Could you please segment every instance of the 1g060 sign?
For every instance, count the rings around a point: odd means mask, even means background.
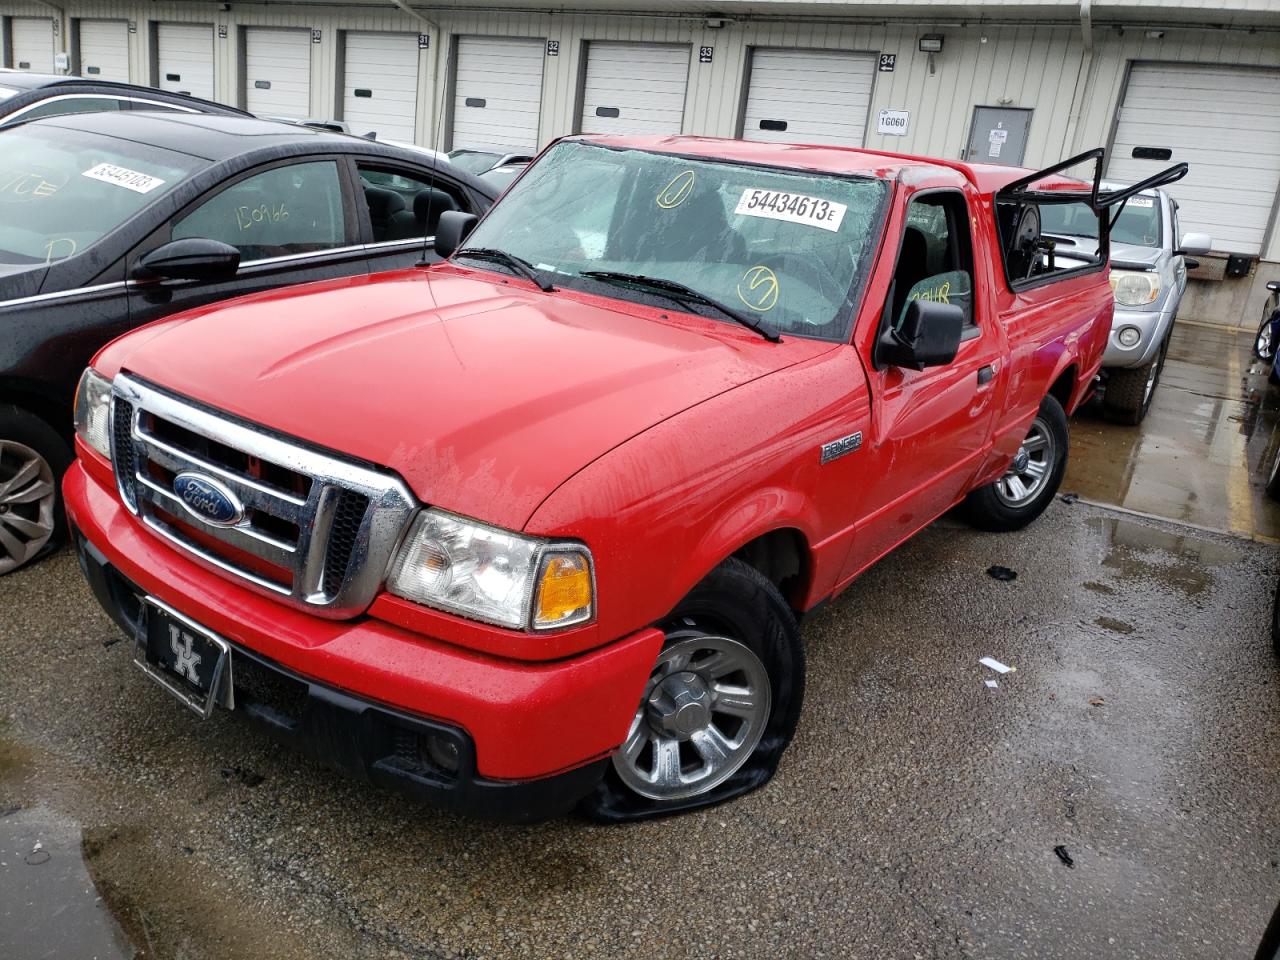
[[[882,135],[904,136],[908,133],[909,119],[909,111],[880,110],[878,116],[877,132]]]

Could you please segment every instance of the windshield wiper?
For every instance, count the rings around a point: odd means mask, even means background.
[[[582,276],[604,282],[649,288],[678,303],[698,303],[711,307],[733,321],[751,330],[770,342],[781,342],[778,333],[747,315],[695,289],[678,282],[661,278],[615,271],[583,271]]]
[[[478,247],[459,250],[454,256],[468,256],[478,259],[500,263],[510,268],[514,272],[532,282],[544,292],[553,292],[555,288],[549,281],[544,278],[533,264],[518,256],[496,248]]]

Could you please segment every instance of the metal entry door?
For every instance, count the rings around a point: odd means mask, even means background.
[[[1032,113],[1031,109],[999,107],[975,106],[967,151],[965,159],[969,161],[1019,166],[1023,164],[1030,121]]]

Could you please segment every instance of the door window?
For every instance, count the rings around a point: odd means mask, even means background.
[[[470,212],[469,206],[459,191],[440,180],[406,173],[402,171],[359,164],[358,170],[373,232],[373,242],[380,243],[434,237],[441,213],[451,210]]]
[[[960,193],[925,194],[912,200],[908,209],[902,245],[894,278],[892,315],[896,329],[900,328],[909,302],[920,299],[952,304],[963,308],[966,328],[975,326],[972,283],[972,251],[967,204]]]
[[[336,161],[317,161],[279,167],[248,177],[229,186],[205,203],[174,223],[172,239],[199,237],[222,241],[238,248],[244,262],[335,248],[348,245],[341,184]]]

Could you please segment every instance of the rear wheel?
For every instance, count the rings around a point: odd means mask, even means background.
[[[993,483],[972,492],[965,500],[963,511],[969,521],[980,528],[1000,532],[1021,529],[1038,517],[1047,507],[1061,484],[1068,456],[1069,438],[1066,416],[1060,403],[1052,396],[1046,396],[1024,440],[1005,474]]]
[[[1266,486],[1266,492],[1274,500],[1280,501],[1280,450],[1277,450]]]
[[[16,406],[2,405],[0,409],[0,576],[19,569],[52,549],[60,540],[65,524],[57,482],[72,461],[71,451],[57,433],[42,420]]]
[[[582,802],[583,812],[600,822],[619,822],[664,816],[715,804],[745,794],[770,780],[794,732],[803,697],[804,661],[796,620],[777,588],[755,569],[735,558],[719,566],[683,601],[664,627],[666,638],[625,739],[598,788]]]
[[[1131,369],[1114,369],[1109,372],[1104,398],[1104,409],[1108,418],[1120,423],[1135,425],[1141,422],[1148,412],[1161,376],[1170,340],[1167,335],[1152,360],[1142,367]]]

